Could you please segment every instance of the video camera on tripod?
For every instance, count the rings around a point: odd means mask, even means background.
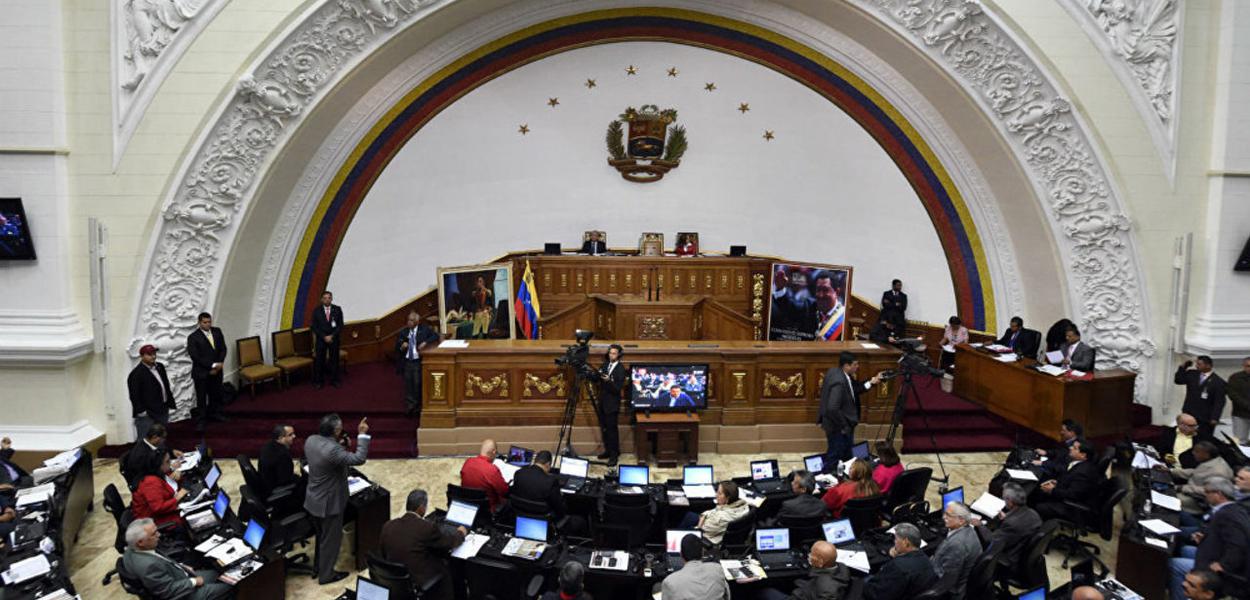
[[[564,355],[554,359],[555,364],[564,367],[571,367],[577,375],[588,378],[596,377],[596,371],[588,362],[590,351],[589,341],[595,336],[593,331],[578,329],[575,333],[575,344],[568,347]]]
[[[598,371],[588,363],[590,352],[589,342],[594,337],[594,331],[579,329],[575,331],[575,343],[567,348],[564,354],[554,359],[556,365],[572,369],[575,381],[570,385],[556,447],[556,456],[577,456],[572,447],[572,431],[577,405],[584,395],[591,405],[595,413],[599,413],[595,386],[591,383],[600,379]]]
[[[941,378],[945,373],[939,368],[933,367],[930,359],[920,351],[915,350],[914,346],[903,345],[904,353],[898,361],[898,368],[882,372],[880,377],[884,381],[890,380],[901,374],[907,379],[914,375],[928,375],[932,377]]]

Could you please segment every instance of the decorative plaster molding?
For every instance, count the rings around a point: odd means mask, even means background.
[[[1141,271],[1130,231],[1132,221],[1124,214],[1119,195],[1083,123],[1073,113],[1071,103],[1060,95],[1052,77],[1001,24],[973,0],[851,0],[882,19],[948,71],[985,108],[1039,189],[1039,197],[1049,201],[1045,211],[1055,232],[1063,234],[1058,243],[1071,281],[1069,292],[1076,322],[1080,323],[1087,340],[1098,349],[1098,368],[1121,367],[1138,373],[1136,399],[1144,401],[1150,378],[1146,368],[1157,347],[1150,337]]]
[[[113,147],[113,162],[116,167],[143,114],[163,81],[183,54],[229,0],[111,0],[112,61]]]
[[[1199,355],[1205,354],[1217,359],[1239,360],[1250,355],[1250,314],[1224,315],[1205,314],[1194,317],[1185,336],[1185,348],[1188,353]]]
[[[0,365],[41,366],[61,367],[84,358],[93,352],[93,334],[80,323],[76,313],[70,310],[60,311],[46,311],[0,310]]]
[[[56,426],[5,425],[5,434],[12,439],[14,448],[24,451],[62,451],[81,446],[105,434],[83,420],[66,425]]]
[[[1121,81],[1145,123],[1160,154],[1165,162],[1165,170],[1170,180],[1174,175],[1176,155],[1175,140],[1178,120],[1181,38],[1183,28],[1184,0],[1064,0],[1059,3],[1067,10],[1101,51],[1115,74]]]

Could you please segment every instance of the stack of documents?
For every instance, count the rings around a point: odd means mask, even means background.
[[[55,491],[55,486],[51,483],[46,483],[34,487],[22,489],[16,492],[16,507],[21,508],[27,506],[50,501]]]
[[[0,579],[6,585],[18,584],[44,575],[50,572],[51,566],[44,554],[40,553],[30,558],[12,564],[9,569],[0,575]]]
[[[970,507],[972,510],[989,518],[996,518],[999,513],[1005,508],[1005,501],[985,491]]]
[[[371,482],[366,479],[359,477],[349,477],[348,480],[349,495],[354,495],[362,491],[371,487]]]
[[[467,559],[476,556],[480,550],[489,540],[489,536],[474,533],[470,533],[465,538],[463,542],[452,551],[451,555],[456,558]]]
[[[506,482],[511,485],[517,471],[519,471],[520,467],[506,462],[504,460],[496,458],[492,463],[499,469],[501,474]]]
[[[178,471],[183,472],[189,471],[197,467],[201,458],[199,451],[191,451],[183,454],[179,461]]]
[[[839,549],[836,558],[836,562],[843,564],[850,568],[866,574],[870,572],[870,566],[868,556],[865,551],[855,551],[843,549]]]
[[[1146,453],[1138,449],[1135,454],[1131,464],[1132,468],[1143,469],[1148,469],[1164,465],[1163,463],[1155,459]]]
[[[232,538],[204,553],[206,557],[210,558],[218,562],[219,565],[224,566],[231,564],[243,558],[253,554],[252,548],[239,538]]]
[[[1066,369],[1052,365],[1044,365],[1037,367],[1038,371],[1049,375],[1056,376],[1062,375],[1067,372]]]
[[[727,580],[743,583],[765,579],[767,576],[765,572],[757,562],[752,560],[726,560],[724,559],[720,561]]]
[[[1010,469],[1005,469],[1010,478],[1014,480],[1027,481],[1038,481],[1038,477],[1033,472],[1028,470]]]

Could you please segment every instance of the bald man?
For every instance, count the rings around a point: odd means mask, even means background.
[[[470,488],[483,490],[486,494],[492,511],[497,510],[502,504],[508,494],[509,488],[497,466],[493,464],[497,451],[496,442],[492,439],[486,439],[481,444],[479,455],[467,459],[460,472],[461,480],[461,486]]]
[[[810,570],[806,578],[796,582],[792,593],[788,596],[778,590],[770,588],[764,590],[760,597],[766,600],[840,600],[846,597],[849,590],[850,576],[848,567],[837,562],[837,548],[827,541],[818,541],[810,548],[809,557]]]
[[[1071,598],[1071,600],[1105,600],[1104,595],[1097,589],[1091,586],[1080,586],[1073,591]]]

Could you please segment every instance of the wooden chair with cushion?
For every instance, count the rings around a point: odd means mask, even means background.
[[[290,378],[293,373],[301,371],[312,371],[313,358],[298,355],[296,351],[294,330],[288,329],[272,332],[271,337],[274,359],[274,365],[281,369],[287,386],[290,386]]]
[[[250,386],[251,396],[255,398],[255,384],[275,380],[282,386],[282,369],[264,363],[262,349],[259,336],[253,336],[236,340],[236,354],[238,362],[240,379]]]

